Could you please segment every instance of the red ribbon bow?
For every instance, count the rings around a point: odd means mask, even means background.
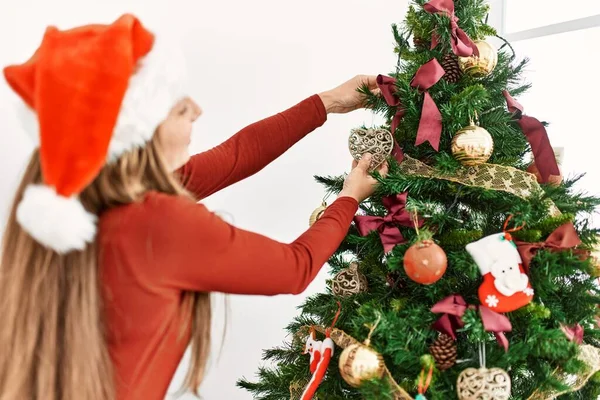
[[[468,308],[477,308],[479,312],[485,331],[494,333],[499,344],[507,351],[509,346],[508,340],[504,333],[512,330],[512,326],[509,319],[504,315],[495,312],[483,305],[477,306],[469,306],[461,295],[452,295],[437,303],[432,307],[431,311],[435,313],[443,313],[444,315],[433,324],[433,328],[442,333],[450,336],[456,340],[456,330],[465,326],[462,317]]]
[[[457,56],[468,57],[473,55],[478,56],[479,52],[477,46],[470,38],[458,25],[458,19],[455,15],[454,0],[432,0],[423,6],[424,10],[430,13],[437,13],[446,14],[450,17],[451,37],[451,46],[453,51]],[[439,42],[439,37],[434,31],[432,38],[431,49],[435,48]]]
[[[412,227],[415,225],[411,218],[410,214],[405,208],[407,196],[407,192],[393,196],[388,196],[383,199],[383,205],[388,210],[388,214],[384,217],[376,216],[355,216],[354,220],[359,231],[362,236],[366,236],[373,231],[377,231],[386,253],[392,250],[395,245],[402,243],[404,239],[397,225]],[[419,220],[419,227],[423,221]]]
[[[392,120],[391,125],[391,131],[394,138],[394,142],[392,154],[397,161],[401,163],[404,157],[402,150],[395,139],[395,133],[397,128],[405,113],[405,111],[399,99],[395,93],[396,92],[395,87],[396,79],[382,75],[378,75],[377,82],[378,87],[387,104],[392,107],[397,107],[397,111]]]
[[[543,183],[547,183],[550,175],[559,176],[560,172],[553,149],[549,140],[547,132],[543,124],[534,117],[523,115],[523,106],[511,97],[508,91],[504,90],[503,93],[507,103],[508,110],[513,113],[518,120],[518,123],[527,139],[531,147],[533,154],[536,166],[540,174]]]
[[[584,328],[578,323],[573,326],[567,326],[561,323],[561,329],[566,336],[569,341],[579,344],[583,344]]]
[[[415,145],[419,145],[425,142],[429,142],[433,148],[437,151],[439,150],[439,145],[442,129],[442,118],[439,109],[428,92],[428,90],[440,80],[445,73],[444,70],[435,57],[421,66],[411,81],[411,86],[424,91],[424,98],[419,126]]]
[[[554,251],[560,251],[572,248],[577,246],[582,243],[572,222],[569,222],[560,226],[552,232],[544,242],[532,243],[516,241],[517,248],[522,259],[524,267],[528,271],[531,262],[538,250],[545,248]]]

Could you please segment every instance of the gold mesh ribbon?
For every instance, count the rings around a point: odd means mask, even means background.
[[[437,171],[426,164],[405,154],[404,159],[399,166],[402,174],[431,178],[441,179],[458,183],[467,186],[477,187],[486,189],[506,192],[525,199],[536,193],[541,192],[542,188],[538,183],[534,175],[518,169],[510,167],[492,164],[482,164],[477,166],[465,167],[461,168],[454,174],[445,174]],[[558,208],[549,200],[550,213],[554,216],[561,214]]]
[[[579,350],[579,354],[578,358],[585,363],[588,367],[585,372],[579,375],[568,374],[558,370],[555,371],[555,375],[559,375],[560,380],[565,384],[569,385],[569,389],[558,392],[552,392],[536,390],[527,400],[551,400],[563,395],[581,390],[594,374],[600,371],[600,349],[590,345],[582,345]]]
[[[331,333],[330,337],[338,347],[343,349],[353,344],[358,344],[360,342],[348,334],[341,330],[334,328]],[[394,400],[415,400],[404,389],[397,384],[387,367],[385,369],[385,377],[393,389]],[[296,339],[302,340],[309,334],[310,328],[309,326],[305,326],[296,333]],[[314,326],[315,330],[325,335],[325,328]]]
[[[290,400],[299,400],[303,394],[304,390],[310,381],[310,380],[311,379],[307,378],[305,379],[297,380],[292,382],[289,387],[290,393]],[[315,396],[314,396],[315,400],[319,398]]]

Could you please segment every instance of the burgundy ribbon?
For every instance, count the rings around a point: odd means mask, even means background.
[[[458,19],[455,15],[454,0],[431,0],[423,6],[424,10],[430,13],[438,13],[448,15],[450,19],[451,35],[451,44],[454,54],[461,57],[468,57],[474,55],[478,56],[479,52],[477,46],[470,38],[458,25]],[[439,37],[434,31],[432,38],[431,49],[435,48],[439,42]]]
[[[440,80],[445,73],[444,70],[435,57],[428,62],[422,65],[416,73],[411,82],[412,87],[424,91],[424,98],[419,126],[415,145],[419,145],[425,142],[429,142],[433,148],[437,151],[439,150],[439,145],[442,129],[442,118],[438,108],[428,92],[428,90]]]
[[[396,93],[396,86],[395,88],[396,79],[388,76],[378,75],[377,80],[377,84],[387,104],[392,107],[397,107],[396,113],[393,118],[391,124],[391,130],[394,140],[392,154],[396,160],[400,163],[403,161],[404,156],[402,151],[395,138],[395,133],[397,128],[405,113],[405,111]]]
[[[550,175],[558,176],[561,174],[546,130],[542,123],[534,117],[523,115],[523,106],[510,96],[509,92],[504,89],[503,93],[507,103],[508,109],[518,119],[518,123],[527,139],[531,147],[533,154],[536,166],[540,174],[543,183],[547,183]]]
[[[392,250],[395,245],[402,243],[404,239],[397,225],[410,227],[414,227],[414,223],[409,212],[405,208],[407,196],[407,192],[404,193],[386,197],[383,199],[383,203],[388,212],[385,217],[375,216],[355,216],[354,220],[359,231],[362,236],[366,236],[373,231],[377,231],[386,253]],[[419,226],[423,223],[419,220]]]
[[[566,336],[568,340],[578,344],[583,344],[584,328],[578,323],[573,326],[567,326],[561,323],[561,329]]]
[[[462,328],[464,325],[462,318],[468,308],[474,309],[478,309],[483,325],[485,330],[494,334],[499,344],[507,351],[509,346],[508,340],[504,333],[512,330],[512,326],[509,319],[504,315],[495,312],[483,305],[477,306],[469,306],[461,295],[452,295],[437,303],[432,307],[431,312],[444,314],[433,324],[433,328],[442,333],[450,336],[456,340],[456,332],[458,328]]]
[[[527,273],[531,262],[539,249],[547,249],[553,251],[560,251],[569,249],[577,246],[582,243],[572,222],[569,222],[560,226],[552,232],[544,242],[532,243],[517,241],[515,242]]]

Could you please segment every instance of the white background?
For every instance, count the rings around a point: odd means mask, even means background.
[[[407,4],[404,0],[308,0],[293,2],[277,0],[221,1],[180,0],[176,2],[120,0],[24,0],[19,3],[3,0],[0,16],[0,65],[24,61],[37,46],[46,25],[52,24],[62,28],[93,22],[110,22],[126,11],[136,13],[147,25],[179,30],[192,72],[190,94],[203,106],[204,114],[195,128],[193,151],[203,151],[221,142],[246,125],[284,109],[312,94],[333,87],[359,73],[375,74],[392,72],[395,62],[390,24],[403,20]],[[256,231],[282,241],[291,241],[306,229],[308,216],[323,198],[322,188],[313,181],[313,174],[336,175],[348,170],[350,159],[346,146],[348,131],[357,125],[378,122],[370,113],[360,111],[348,115],[331,117],[325,126],[301,142],[260,174],[206,200],[210,208],[225,213],[238,226]],[[600,193],[600,176],[595,161],[596,149],[583,139],[595,139],[598,134],[594,116],[597,102],[591,96],[599,92],[599,81],[594,74],[598,67],[597,45],[600,34],[597,29],[572,33],[570,37],[548,37],[514,44],[517,51],[533,58],[529,76],[535,87],[528,96],[520,99],[528,114],[553,122],[550,133],[553,144],[566,146],[565,172],[588,171],[584,186],[595,193]],[[234,386],[240,376],[252,377],[260,363],[262,349],[279,345],[285,337],[284,327],[297,313],[296,308],[306,296],[322,290],[327,273],[326,268],[302,296],[258,297],[231,297],[227,337],[220,358],[214,359],[201,392],[206,400],[244,400],[252,397]],[[0,221],[4,219],[21,172],[32,147],[9,108],[16,96],[0,83]],[[536,24],[536,11],[514,12],[515,1],[508,0],[506,27],[515,31],[561,21],[565,14],[559,9],[543,9],[559,17]],[[215,315],[215,357],[221,343],[224,308],[219,297]],[[172,389],[178,388],[184,372],[182,367],[175,376]],[[493,16],[492,21],[500,23],[500,17]]]

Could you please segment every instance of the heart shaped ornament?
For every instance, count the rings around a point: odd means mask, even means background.
[[[490,368],[492,369],[482,368],[478,369],[472,368],[466,368],[459,376],[457,382],[457,392],[459,400],[508,400],[511,395],[511,379],[507,372],[499,368]]]
[[[352,130],[349,139],[349,149],[352,156],[358,162],[366,152],[372,155],[370,170],[374,170],[382,164],[392,152],[394,139],[392,134],[390,131],[383,129],[375,129],[371,128],[367,129],[357,128]]]

